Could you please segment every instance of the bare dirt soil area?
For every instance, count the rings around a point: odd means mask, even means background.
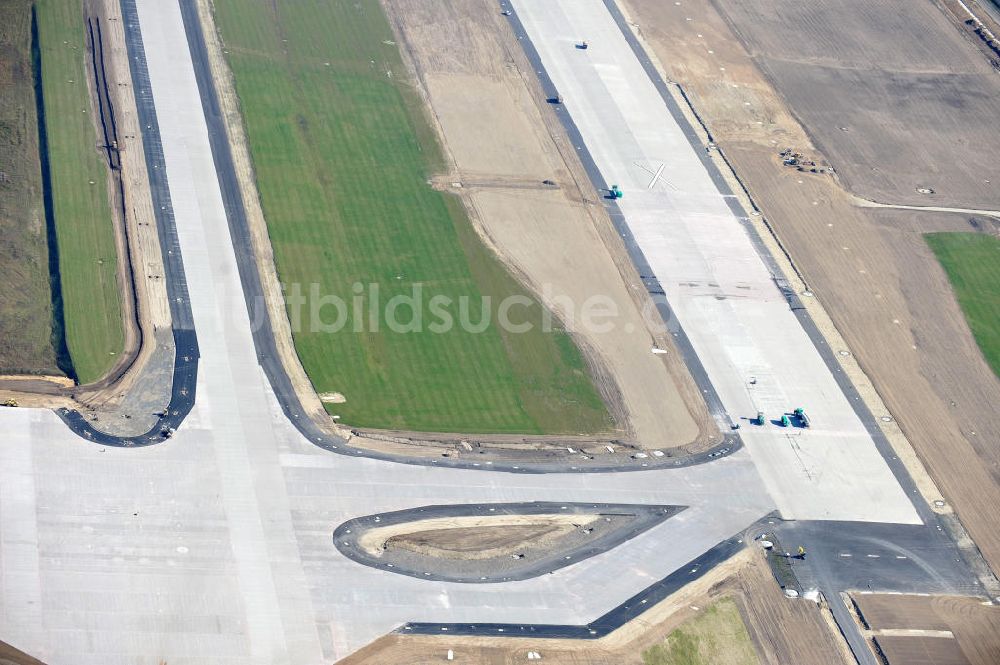
[[[403,549],[428,556],[461,559],[485,558],[505,555],[525,546],[544,547],[552,540],[596,519],[596,515],[556,515],[508,515],[484,517],[458,517],[430,519],[373,529],[358,541],[361,546],[373,553],[389,549]]]
[[[47,234],[39,153],[39,136],[32,64],[32,2],[25,0],[3,0],[0,4],[0,13],[4,18],[0,31],[0,270],[3,276],[3,287],[0,291],[0,374],[16,373],[61,374],[52,342],[53,319],[49,275]]]
[[[41,661],[23,652],[4,642],[0,641],[0,665],[45,665]]]
[[[458,527],[450,529],[437,529],[411,533],[391,538],[386,541],[386,549],[398,548],[429,556],[448,558],[480,558],[509,555],[528,546],[542,546],[549,541],[577,528],[574,524],[527,524],[496,528],[487,526],[479,527]]]
[[[934,2],[897,3],[838,0],[816,4],[782,0],[762,4],[718,0],[717,6],[762,71],[779,92],[819,149],[832,161],[848,189],[863,198],[921,205],[960,204],[968,208],[997,206],[1000,171],[991,144],[996,142],[995,120],[1000,112],[1000,79],[992,66]],[[933,193],[921,194],[917,188],[933,189]]]
[[[451,0],[429,3],[418,0],[383,0],[441,137],[450,169],[439,184],[462,198],[481,236],[568,326],[592,365],[617,421],[625,425],[621,436],[646,448],[677,447],[717,436],[699,394],[656,314],[617,236],[568,141],[508,23],[491,0]],[[580,317],[584,306],[599,297],[619,312],[610,331],[584,325]],[[653,355],[654,347],[668,352]]]
[[[387,539],[385,545],[387,549],[399,548],[427,556],[462,559],[475,559],[511,555],[526,548],[545,548],[553,541],[597,518],[593,516],[584,516],[574,522],[565,522],[540,520],[534,523],[516,524],[497,527],[489,525],[435,529],[409,533]]]
[[[997,206],[997,190],[986,183],[994,166],[981,156],[995,154],[1000,134],[980,130],[996,120],[992,101],[981,99],[978,92],[997,85],[980,53],[935,6],[913,3],[903,13],[895,3],[738,3],[727,0],[689,0],[681,6],[649,0],[625,0],[625,9],[668,77],[680,84],[793,260],[798,271],[826,309],[853,354],[937,484],[994,568],[1000,566],[1000,417],[1000,386],[972,338],[946,277],[923,238],[925,232],[947,230],[997,233],[996,222],[982,215],[859,207],[846,185],[861,187],[860,194],[897,203],[919,201],[933,206],[945,200],[956,207]],[[822,86],[786,75],[784,62],[794,62],[825,76]],[[926,79],[962,75],[971,89],[959,96],[950,82],[934,93]],[[866,78],[869,97],[854,107],[844,106],[858,77]],[[884,132],[874,119],[898,112],[898,124]],[[788,147],[801,156],[797,165],[785,166],[779,153]],[[890,84],[895,78],[914,81],[915,96]],[[963,125],[953,124],[955,98],[963,102]],[[843,54],[842,73],[831,73],[831,62]],[[958,151],[956,133],[961,133],[969,152]],[[822,109],[842,109],[843,116],[823,116]],[[931,195],[915,192],[918,181],[934,191]],[[816,123],[804,129],[797,117]],[[785,40],[765,36],[772,29]]]
[[[761,662],[774,664],[805,663],[812,665],[844,665],[855,662],[838,632],[827,617],[828,611],[810,601],[785,599],[776,585],[760,551],[747,549],[650,609],[640,617],[607,636],[596,640],[449,637],[391,634],[380,639],[353,655],[340,661],[340,665],[408,665],[445,662],[448,649],[454,650],[454,662],[481,665],[509,665],[526,662],[528,652],[539,652],[543,662],[561,665],[642,665],[642,653],[662,641],[687,620],[700,616],[709,605],[723,598],[732,598],[736,603]]]
[[[955,640],[939,637],[886,635],[873,638],[878,649],[890,665],[970,665]]]
[[[948,630],[949,625],[945,613],[952,608],[946,607],[945,612],[939,613],[938,608],[944,599],[939,597],[907,595],[861,594],[857,594],[852,597],[860,614],[869,628],[877,630],[890,629],[917,629],[941,631]]]
[[[905,665],[927,663],[938,665],[992,665],[1000,661],[1000,608],[967,597],[888,594],[853,594],[852,598],[861,627],[882,653],[891,665]]]

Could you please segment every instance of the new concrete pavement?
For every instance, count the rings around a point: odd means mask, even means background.
[[[155,446],[129,449],[86,444],[52,412],[21,409],[0,411],[0,571],[4,592],[0,601],[0,632],[8,641],[57,664],[172,662],[291,664],[331,662],[406,622],[516,622],[586,624],[715,546],[775,508],[747,455],[741,452],[710,464],[665,471],[547,476],[421,467],[331,454],[307,441],[286,417],[260,367],[181,13],[176,2],[141,0],[136,3],[148,66],[151,93],[154,99],[173,211],[201,351],[196,404],[170,440]],[[689,505],[690,509],[608,552],[542,577],[509,584],[479,585],[422,581],[366,567],[344,558],[332,545],[332,529],[349,518],[428,504],[557,501]]]
[[[917,523],[919,519],[868,432],[776,284],[776,278],[754,244],[745,220],[736,216],[680,124],[669,109],[602,0],[515,0],[511,2],[608,188],[618,184],[625,196],[616,202],[732,421],[744,423],[740,433],[784,516],[801,519],[826,519]],[[811,417],[811,427],[781,427],[780,417],[801,405]],[[748,423],[760,410],[768,417],[763,427]]]
[[[603,616],[602,631],[639,612],[638,595],[655,599],[682,583],[690,561],[701,571],[740,543],[732,538],[779,506],[786,517],[915,524],[919,517],[765,268],[743,226],[730,210],[600,0],[518,0],[515,5],[604,177],[626,189],[621,211],[653,266],[726,409],[736,418],[763,408],[772,415],[802,404],[814,413],[810,431],[744,427],[749,448],[708,464],[628,473],[534,475],[420,466],[337,454],[318,448],[293,425],[260,366],[223,193],[181,11],[174,1],[136,0],[137,15],[148,65],[149,88],[135,92],[153,97],[176,229],[201,353],[195,404],[173,438],[156,446],[130,449],[85,444],[51,411],[0,409],[0,637],[55,664],[159,662],[293,664],[332,662],[408,621],[438,631],[441,625],[549,624],[576,633]],[[332,530],[349,518],[430,505],[529,501],[687,505],[689,509],[605,553],[532,580],[484,585],[419,580],[355,563],[332,547]],[[591,49],[576,50],[572,42],[586,38]],[[662,174],[650,187],[649,167]]]

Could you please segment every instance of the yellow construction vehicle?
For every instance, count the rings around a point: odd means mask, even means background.
[[[4,401],[0,406],[7,407],[18,407],[18,403],[15,399],[11,398]]]

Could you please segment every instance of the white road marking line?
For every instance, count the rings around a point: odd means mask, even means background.
[[[660,177],[665,167],[665,164],[661,164],[655,173],[647,188],[648,189],[653,189]]]

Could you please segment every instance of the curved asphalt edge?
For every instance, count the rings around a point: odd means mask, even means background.
[[[180,6],[209,133],[210,142],[221,189],[246,304],[252,325],[252,332],[258,360],[283,412],[292,424],[314,445],[335,453],[414,465],[524,473],[568,473],[636,471],[690,466],[705,463],[736,451],[742,445],[738,437],[727,434],[722,443],[705,452],[683,458],[627,455],[623,454],[586,460],[578,456],[561,455],[551,461],[509,459],[482,461],[451,457],[430,458],[401,456],[352,446],[346,439],[326,432],[313,420],[302,406],[276,348],[273,329],[254,252],[242,194],[236,174],[223,116],[220,107],[195,0],[179,0]],[[718,403],[713,390],[705,395]],[[567,446],[576,446],[578,442],[569,442]]]
[[[393,632],[403,634],[411,633],[441,635],[511,637],[528,637],[557,639],[599,639],[619,628],[688,584],[697,580],[717,565],[725,561],[744,548],[744,542],[741,536],[735,536],[720,543],[664,578],[648,587],[600,617],[584,625],[482,623],[431,623],[413,622],[405,624]]]
[[[175,358],[170,402],[163,414],[146,434],[128,437],[111,435],[94,428],[79,411],[61,408],[54,411],[73,432],[86,439],[103,445],[120,447],[147,446],[167,440],[190,412],[195,402],[199,350],[169,190],[161,140],[137,12],[134,0],[120,0],[138,116],[143,129],[144,152],[164,267],[164,274],[172,320],[172,330],[175,347]]]
[[[343,555],[357,563],[385,571],[425,580],[464,583],[501,583],[531,579],[606,552],[631,539],[685,510],[688,506],[641,504],[622,504],[566,502],[540,502],[435,505],[355,518],[341,524],[333,532],[333,544]],[[631,525],[617,528],[589,542],[570,548],[549,552],[521,567],[496,576],[465,576],[457,574],[429,573],[389,562],[370,554],[358,545],[358,539],[372,529],[430,519],[464,517],[494,517],[502,515],[536,515],[569,514],[587,516],[627,513],[635,515],[636,519]]]

